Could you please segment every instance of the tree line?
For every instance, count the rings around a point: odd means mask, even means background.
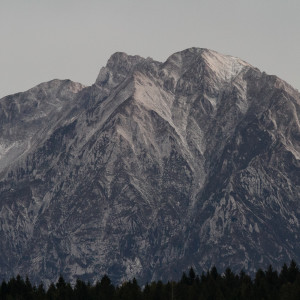
[[[156,281],[149,283],[142,287],[140,286],[135,278],[118,286],[113,285],[109,277],[105,274],[101,280],[93,284],[77,279],[76,284],[73,286],[65,281],[61,275],[56,284],[53,283],[46,289],[42,283],[37,286],[32,284],[27,276],[25,280],[20,276],[13,277],[7,282],[3,279],[0,289],[0,300],[57,300],[97,300],[198,300],[278,300],[300,300],[300,272],[296,263],[292,260],[288,267],[285,263],[279,273],[270,266],[264,271],[260,268],[256,273],[253,279],[242,270],[238,275],[233,272],[228,267],[223,274],[219,274],[215,267],[199,276],[195,272],[191,267],[187,273],[183,273],[179,281]]]

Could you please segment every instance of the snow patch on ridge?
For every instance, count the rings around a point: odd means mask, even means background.
[[[241,72],[245,67],[250,66],[249,64],[245,62],[238,58],[231,56],[222,55],[214,51],[208,50],[210,51],[205,51],[202,55],[210,69],[221,79],[225,81],[229,81],[231,80]]]

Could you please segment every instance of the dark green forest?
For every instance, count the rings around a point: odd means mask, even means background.
[[[148,283],[142,287],[138,284],[136,278],[126,282],[119,286],[113,285],[109,277],[105,274],[101,280],[93,284],[78,279],[73,287],[70,283],[65,282],[64,278],[60,276],[56,284],[52,283],[46,289],[42,283],[37,286],[32,284],[27,276],[24,280],[20,275],[13,277],[7,282],[3,279],[0,290],[0,299],[7,300],[17,299],[21,300],[44,299],[50,300],[59,299],[65,300],[69,299],[76,300],[154,300],[213,300],[226,299],[235,300],[266,299],[275,300],[277,299],[300,300],[300,272],[296,263],[292,260],[288,267],[285,263],[279,273],[270,266],[265,271],[260,268],[252,278],[243,271],[238,274],[234,274],[228,267],[223,274],[219,274],[216,267],[200,275],[196,275],[192,267],[187,273],[183,273],[179,281],[171,281],[165,282],[159,281]]]

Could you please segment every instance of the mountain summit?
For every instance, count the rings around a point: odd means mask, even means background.
[[[169,279],[192,265],[198,273],[215,265],[221,270],[228,266],[237,271],[243,269],[251,273],[260,267],[265,268],[270,264],[278,268],[293,258],[300,262],[299,244],[300,190],[300,94],[278,77],[265,74],[242,60],[206,49],[192,48],[171,55],[164,63],[118,52],[111,56],[106,66],[101,69],[94,85],[88,87],[66,80],[55,80],[41,84],[28,91],[0,99],[0,252],[0,274],[3,279],[18,274],[27,274],[35,281],[55,281],[60,273],[71,282],[79,278],[94,281],[105,273],[116,282],[135,277],[144,282],[156,279]]]

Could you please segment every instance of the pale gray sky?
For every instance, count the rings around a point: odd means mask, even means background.
[[[0,97],[29,89],[39,83],[56,78],[63,79],[67,78],[90,86],[95,80],[101,67],[105,65],[110,55],[117,51],[123,51],[132,55],[137,54],[145,57],[149,56],[160,61],[165,61],[167,57],[173,53],[193,46],[212,49],[222,53],[239,57],[269,74],[278,75],[296,88],[300,90],[300,0],[294,0],[146,0],[0,0]]]

